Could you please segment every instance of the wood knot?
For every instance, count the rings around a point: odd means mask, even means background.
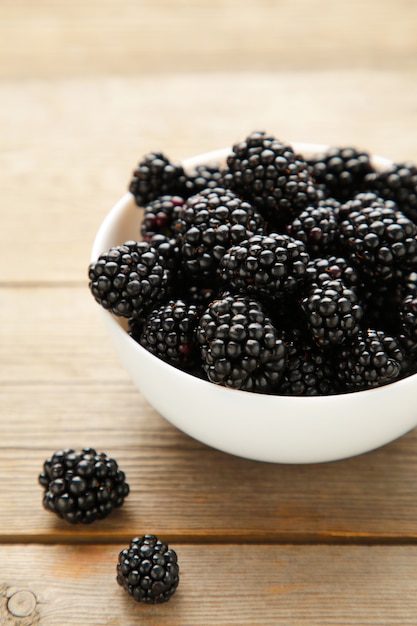
[[[32,592],[25,590],[20,590],[13,593],[8,600],[7,605],[8,612],[17,617],[27,617],[31,615],[34,611],[36,607],[37,602],[36,597]]]

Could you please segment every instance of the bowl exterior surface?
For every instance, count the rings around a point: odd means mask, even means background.
[[[264,395],[228,389],[195,377],[167,364],[148,352],[127,334],[121,320],[101,309],[111,339],[123,364],[135,385],[154,408],[176,427],[201,442],[228,453],[259,461],[286,463],[316,463],[336,460],[360,454],[381,446],[401,436],[417,425],[417,374],[381,388],[347,394],[321,397],[295,397]],[[135,204],[132,195],[127,193],[116,204],[103,221],[94,240],[91,256],[92,261],[113,246],[139,237],[142,212]],[[228,150],[223,149],[195,157],[184,162],[184,167],[189,168],[197,164],[226,158]],[[293,148],[304,154],[322,151],[326,146],[296,143]],[[381,169],[389,165],[390,160],[374,157],[374,164]]]

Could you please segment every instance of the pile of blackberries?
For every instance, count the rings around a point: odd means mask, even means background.
[[[95,299],[112,313],[129,318],[129,335],[154,354],[174,366],[218,384],[242,390],[281,395],[324,395],[356,391],[383,385],[417,372],[417,169],[412,163],[394,163],[384,170],[377,170],[369,153],[350,147],[331,147],[322,154],[301,155],[292,146],[264,132],[254,132],[232,147],[225,163],[209,164],[188,172],[159,152],[146,155],[135,170],[128,187],[144,214],[140,232],[130,240],[105,252],[89,268],[89,285]]]

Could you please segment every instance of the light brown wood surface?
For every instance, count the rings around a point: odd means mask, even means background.
[[[124,625],[325,625],[417,625],[417,430],[369,454],[333,463],[298,466],[268,464],[237,458],[209,448],[175,429],[151,408],[134,387],[116,357],[87,286],[87,269],[93,234],[111,206],[125,192],[134,165],[148,150],[161,149],[174,160],[234,143],[255,129],[266,129],[283,139],[356,146],[398,160],[417,160],[417,6],[415,2],[303,0],[240,2],[233,0],[54,1],[3,0],[0,9],[0,624],[20,626]],[[57,448],[91,445],[114,456],[125,471],[132,490],[123,508],[102,522],[82,528],[68,525],[43,510],[37,478],[45,458]],[[169,604],[145,608],[132,601],[114,581],[118,552],[132,537],[145,532],[160,534],[177,550],[181,569],[181,585]]]

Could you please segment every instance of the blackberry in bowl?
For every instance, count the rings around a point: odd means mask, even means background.
[[[405,207],[395,208],[385,198],[371,220],[357,217],[362,209],[367,217],[369,207],[358,194],[376,193],[363,186],[344,199],[323,195],[321,181],[315,181],[309,163],[326,151],[327,145],[276,142],[271,136],[257,132],[236,148],[226,148],[189,158],[182,162],[181,183],[201,166],[214,163],[218,178],[175,204],[166,251],[149,241],[151,255],[141,247],[138,262],[149,261],[144,270],[128,264],[126,280],[112,264],[126,246],[132,251],[132,241],[140,241],[145,209],[129,191],[110,210],[99,228],[93,244],[89,269],[91,290],[98,279],[96,265],[110,271],[109,282],[101,281],[98,295],[111,283],[114,306],[100,306],[109,335],[121,360],[137,388],[161,415],[191,437],[222,451],[254,460],[285,463],[316,463],[349,457],[377,448],[401,436],[417,425],[417,341],[415,337],[415,294],[412,288],[417,237]],[[316,237],[305,236],[308,226],[306,211],[316,218],[323,237],[329,232],[321,218],[323,205],[331,216],[332,246],[318,246]],[[370,154],[366,172],[384,172],[393,166],[390,160]],[[142,297],[137,288],[137,276],[142,271],[151,287],[152,298]],[[289,178],[284,182],[283,156],[290,163],[297,162],[298,178],[289,167]],[[159,211],[158,198],[180,191],[163,186],[152,201]],[[363,237],[371,251],[364,262],[358,242]],[[253,192],[251,171],[261,180]],[[271,203],[281,195],[275,183],[285,195],[285,202]],[[389,311],[389,315],[378,314],[375,307]],[[170,250],[175,250],[175,267],[170,258]],[[381,264],[390,269],[381,273]],[[407,231],[404,246],[403,225]]]

